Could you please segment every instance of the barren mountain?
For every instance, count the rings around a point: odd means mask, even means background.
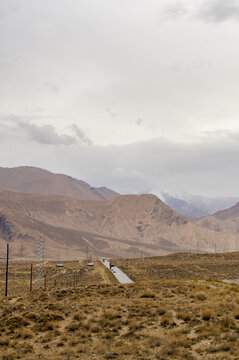
[[[9,168],[0,168],[0,185],[4,186],[17,191],[27,193],[50,194],[64,195],[80,199],[95,200],[106,200],[118,195],[117,193],[104,187],[96,188],[91,186],[85,182],[62,174],[54,174],[46,170],[34,167],[22,166],[23,167]]]
[[[222,211],[219,211],[214,214],[210,216],[204,217],[198,220],[197,223],[203,227],[205,228],[214,230],[218,232],[229,232],[235,234],[239,234],[239,203],[237,203],[237,204],[230,208]]]
[[[85,200],[79,200],[64,196],[51,195],[29,194],[2,190],[0,194],[0,236],[3,241],[10,240],[15,256],[19,256],[22,246],[27,249],[23,257],[36,256],[37,243],[42,233],[45,243],[45,253],[49,258],[66,257],[67,252],[69,257],[85,257],[87,246],[90,253],[94,256],[130,257],[142,254],[146,256],[166,254],[170,252],[193,251],[212,251],[216,245],[219,251],[238,250],[239,237],[231,234],[220,233],[199,227],[188,219],[172,210],[154,195],[130,195],[118,196],[107,201]]]

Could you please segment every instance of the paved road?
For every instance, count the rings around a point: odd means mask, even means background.
[[[133,283],[133,281],[121,270],[118,267],[114,266],[111,270],[113,274],[120,283],[125,284],[129,283]],[[109,261],[105,259],[103,262],[101,259],[102,264],[106,266],[109,270],[110,266],[110,262]]]
[[[238,283],[239,283],[239,279],[233,279],[231,280],[223,280],[224,282],[229,283],[235,283],[233,282]]]

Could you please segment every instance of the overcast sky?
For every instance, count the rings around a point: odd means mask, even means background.
[[[175,1],[157,0],[0,0],[0,166],[30,165],[45,168],[51,171],[65,173],[84,180],[95,186],[104,185],[122,193],[158,192],[164,190],[182,191],[210,196],[239,196],[239,0],[187,0]]]

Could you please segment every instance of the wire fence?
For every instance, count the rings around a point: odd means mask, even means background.
[[[6,265],[6,261],[0,261],[0,295],[13,296],[20,295],[29,291],[29,292],[40,289],[50,290],[55,288],[72,287],[76,286],[79,284],[83,284],[85,280],[87,271],[86,266],[83,262],[76,261],[72,262],[66,262],[60,265],[53,261],[47,261],[42,264],[27,262],[17,262],[13,260],[9,260],[7,271]]]

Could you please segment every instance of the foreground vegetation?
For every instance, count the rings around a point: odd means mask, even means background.
[[[82,359],[86,360],[95,359],[143,359],[189,359],[216,359],[220,360],[239,359],[238,353],[239,339],[239,286],[233,283],[227,283],[211,280],[149,280],[126,285],[111,283],[112,279],[103,266],[98,263],[94,269],[88,269],[80,263],[79,267],[83,267],[81,280],[78,284],[74,283],[57,284],[44,290],[35,288],[32,292],[26,291],[21,293],[17,292],[8,297],[0,296],[0,359],[8,360],[23,359],[50,359],[54,360],[71,359]],[[54,273],[52,264],[48,265],[48,270]]]

